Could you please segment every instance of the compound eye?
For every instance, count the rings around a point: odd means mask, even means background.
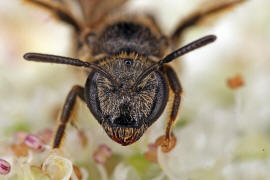
[[[103,103],[109,102],[110,105],[110,101],[106,100],[109,98],[113,98],[117,92],[118,91],[118,87],[116,87],[108,82],[108,81],[104,79],[106,77],[101,77],[98,72],[92,71],[89,75],[85,85],[85,96],[86,102],[90,110],[95,117],[101,124],[104,118],[104,114],[108,114],[103,112],[100,106],[101,106],[101,102],[105,102]],[[111,117],[106,115],[105,119],[110,119]]]
[[[93,72],[89,73],[91,74],[89,75],[85,85],[85,96],[86,102],[88,106],[88,107],[92,113],[98,121],[100,123],[102,123],[103,117],[99,104],[98,95],[97,85],[96,82],[98,75],[98,73],[93,71]],[[108,115],[106,118],[110,118]]]

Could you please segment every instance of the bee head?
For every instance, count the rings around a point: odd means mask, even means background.
[[[115,141],[123,145],[131,144],[140,138],[148,127],[158,118],[163,111],[166,105],[168,97],[168,86],[164,76],[160,71],[155,71],[151,73],[141,81],[136,84],[138,78],[146,69],[154,64],[154,62],[144,57],[140,57],[133,54],[122,54],[115,57],[107,57],[99,61],[97,65],[109,74],[114,80],[113,82],[105,76],[97,71],[92,71],[87,80],[86,85],[85,96],[87,100],[88,107],[105,130],[108,135]]]

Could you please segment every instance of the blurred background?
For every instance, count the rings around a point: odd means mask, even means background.
[[[72,161],[86,170],[89,179],[161,179],[196,179],[265,180],[270,179],[270,57],[269,49],[270,44],[270,0],[250,0],[220,17],[190,29],[184,34],[183,45],[207,34],[215,34],[219,38],[215,43],[187,55],[173,64],[184,88],[184,94],[181,111],[174,131],[178,139],[178,144],[172,152],[164,154],[157,150],[157,163],[150,162],[143,154],[149,150],[148,145],[164,132],[166,114],[159,119],[149,130],[138,143],[127,147],[123,147],[111,141],[89,112],[85,104],[79,103],[77,117],[79,130],[85,133],[89,143],[86,149],[80,150],[81,146],[73,147],[78,139],[77,131],[73,128],[69,128],[66,137],[65,148]],[[73,85],[77,84],[84,85],[86,78],[85,73],[70,66],[29,62],[23,60],[22,55],[27,52],[39,52],[73,57],[72,30],[68,25],[57,21],[47,12],[26,4],[18,0],[2,1],[0,6],[0,144],[12,143],[15,133],[19,131],[35,133],[47,129],[52,130],[56,128],[58,112],[67,94]],[[138,13],[144,11],[153,13],[165,34],[170,34],[174,29],[179,21],[195,10],[207,4],[215,3],[215,0],[196,0],[192,1],[178,0],[131,0],[127,7]],[[100,144],[105,144],[112,149],[112,159],[101,166],[95,164],[92,155]],[[0,157],[6,153],[2,146]],[[236,88],[231,84],[236,82],[240,86]]]

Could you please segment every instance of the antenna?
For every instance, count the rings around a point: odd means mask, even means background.
[[[177,58],[194,50],[202,47],[210,43],[214,42],[217,38],[215,35],[207,35],[184,46],[166,56],[157,63],[153,65],[148,68],[142,73],[141,73],[136,81],[133,85],[133,88],[136,88],[142,80],[146,77],[151,73],[160,69],[163,65],[172,61]]]
[[[82,61],[81,60],[67,57],[53,55],[36,53],[27,53],[23,56],[25,60],[40,62],[51,63],[61,64],[65,64],[69,65],[82,67],[91,68],[103,75],[111,81],[112,85],[117,86],[118,86],[118,82],[108,73],[105,70],[98,66],[94,64]]]

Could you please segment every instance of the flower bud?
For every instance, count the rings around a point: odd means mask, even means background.
[[[48,144],[49,144],[53,136],[53,131],[49,129],[45,129],[41,131],[40,130],[37,134],[37,136],[43,143]]]
[[[93,155],[94,160],[98,163],[103,164],[105,163],[108,158],[112,155],[112,151],[108,146],[104,145],[100,145]]]
[[[33,135],[29,135],[25,138],[24,143],[26,146],[34,151],[42,152],[44,150],[44,146],[42,142],[37,136]]]
[[[148,160],[154,163],[157,163],[158,162],[157,157],[157,152],[158,146],[155,144],[149,144],[148,147],[148,151],[144,153],[144,157]]]
[[[6,175],[10,172],[11,166],[12,165],[8,164],[10,163],[2,159],[0,159],[0,175]]]

